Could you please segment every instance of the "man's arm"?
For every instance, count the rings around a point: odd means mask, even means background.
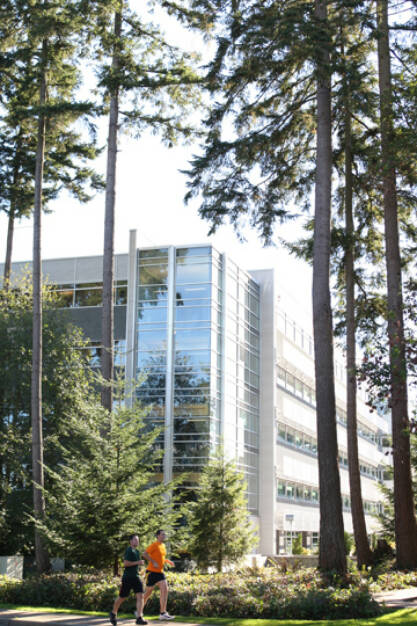
[[[124,560],[123,563],[124,567],[134,566],[139,565],[144,565],[144,561],[143,560],[133,561]]]
[[[165,559],[165,564],[166,562],[169,566],[174,567],[175,567],[175,563],[172,561],[168,559]]]
[[[147,551],[144,551],[142,555],[147,561],[151,562],[154,567],[158,568],[159,566],[157,562],[149,555]]]

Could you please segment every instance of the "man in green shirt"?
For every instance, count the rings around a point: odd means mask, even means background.
[[[117,612],[121,605],[128,596],[132,589],[136,596],[136,607],[137,615],[136,624],[143,625],[147,624],[143,617],[143,585],[138,572],[139,565],[143,565],[144,561],[139,559],[139,550],[138,552],[139,539],[137,534],[132,534],[129,538],[129,545],[126,549],[123,562],[124,568],[119,594],[119,596],[115,601],[113,608],[109,615],[110,622],[113,626],[117,626]]]

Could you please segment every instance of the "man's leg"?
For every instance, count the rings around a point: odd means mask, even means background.
[[[157,583],[157,584],[160,590],[160,613],[162,614],[166,613],[167,602],[168,594],[168,585],[166,580],[162,580]]]
[[[122,597],[119,595],[117,599],[116,599],[114,603],[113,608],[109,615],[109,619],[111,623],[113,626],[117,626],[117,613],[119,608],[126,598],[127,597]]]
[[[137,593],[136,594],[136,618],[137,616],[136,624],[147,624],[143,617],[144,597],[144,596],[143,592]]]
[[[120,597],[120,596],[115,600],[112,612],[117,615],[118,609],[119,609],[121,605],[126,599],[125,597]]]
[[[148,599],[152,593],[154,589],[154,586],[150,587],[146,587],[145,593],[143,597],[143,610],[145,607]]]

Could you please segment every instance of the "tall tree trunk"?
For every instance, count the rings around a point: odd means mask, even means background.
[[[388,21],[388,0],[377,0],[379,89],[380,97],[380,125],[386,255],[388,318],[388,331],[390,350],[391,388],[391,401],[394,477],[394,505],[396,552],[397,567],[401,569],[412,569],[417,567],[417,532],[412,489],[407,388],[401,271],[401,261],[399,243],[395,161],[395,140],[393,128],[393,114]]]
[[[347,397],[347,432],[348,456],[352,519],[358,566],[370,564],[372,556],[368,541],[362,497],[357,432],[357,388],[356,365],[356,336],[354,281],[354,232],[353,209],[352,147],[351,124],[350,95],[349,86],[345,83],[345,122],[344,126],[345,156],[345,223],[346,237],[345,268],[346,296],[346,323]]]
[[[13,190],[11,196],[8,224],[7,243],[4,270],[4,279],[3,285],[6,291],[9,287],[11,272],[11,265],[13,244],[15,217],[16,213],[15,208],[19,170],[20,164],[19,166],[21,147],[21,129],[18,135],[16,149],[16,154],[13,171]]]
[[[103,271],[103,303],[102,326],[102,376],[108,384],[102,387],[101,400],[103,407],[111,412],[112,406],[112,387],[114,363],[113,354],[113,338],[114,332],[113,309],[114,244],[115,197],[117,150],[118,134],[119,92],[116,79],[116,86],[111,95],[109,121],[107,163],[105,209],[104,240]],[[112,69],[115,76],[119,70],[119,60],[118,49],[122,26],[122,12],[116,12],[114,21],[115,47],[112,62]]]
[[[8,219],[8,228],[7,237],[6,254],[5,258],[3,287],[7,290],[9,288],[11,272],[11,266],[12,252],[14,231],[15,213],[13,203],[10,207]]]
[[[31,403],[32,437],[32,467],[33,481],[34,515],[36,519],[43,520],[45,513],[45,504],[43,492],[44,483],[43,460],[42,405],[42,297],[41,254],[41,221],[42,207],[43,175],[45,148],[45,116],[42,111],[39,117],[36,160],[35,179],[33,250],[33,334],[32,357]],[[39,573],[45,572],[49,566],[48,554],[39,530],[35,528],[35,550],[37,569]],[[44,107],[46,100],[46,85],[45,62],[47,51],[47,44],[45,40],[42,45],[42,72],[40,88],[40,107]]]
[[[317,416],[318,455],[320,496],[320,539],[319,566],[324,570],[333,570],[342,573],[346,572],[346,560],[344,544],[344,532],[338,459],[335,400],[333,353],[333,336],[329,278],[330,252],[331,180],[332,162],[331,137],[331,106],[329,64],[329,52],[323,45],[319,53],[317,87],[317,135],[314,244],[313,255],[313,315]],[[318,26],[324,33],[327,26],[327,4],[325,0],[315,0],[315,14]]]

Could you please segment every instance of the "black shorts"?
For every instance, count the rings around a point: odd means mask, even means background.
[[[119,597],[123,598],[127,598],[131,590],[135,593],[143,593],[143,585],[141,580],[137,577],[138,578],[126,579],[122,579],[122,580],[119,592]]]
[[[157,583],[161,581],[166,579],[165,574],[162,572],[154,572],[147,570],[146,569],[145,577],[145,581],[146,587],[152,587]]]

